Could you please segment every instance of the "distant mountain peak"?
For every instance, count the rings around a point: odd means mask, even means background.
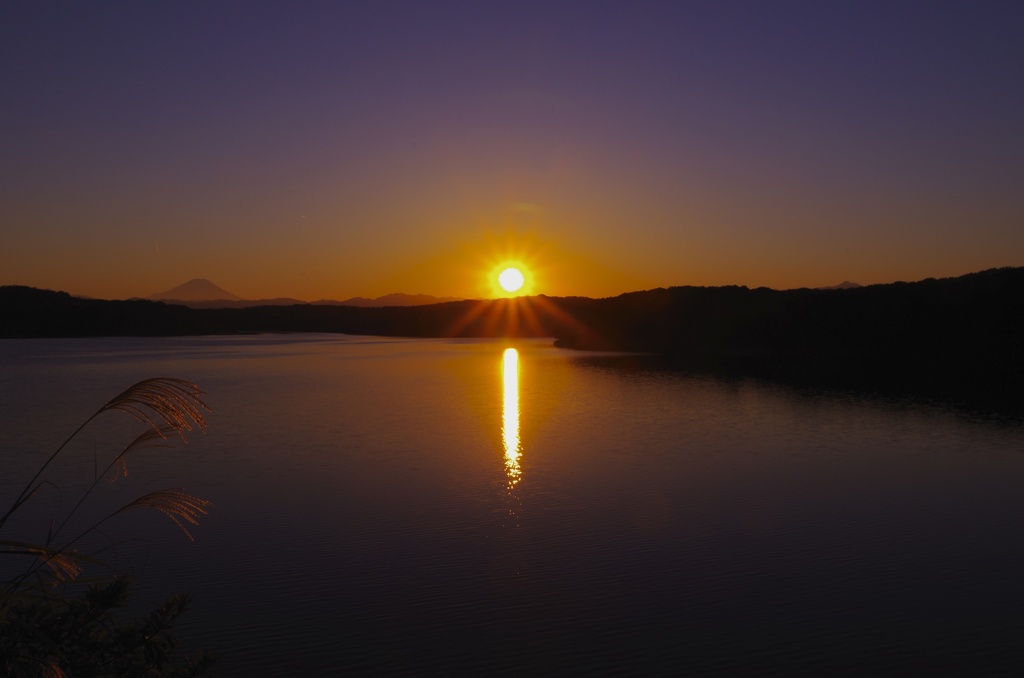
[[[464,299],[457,297],[437,297],[425,294],[415,294],[393,293],[372,299],[363,297],[355,297],[340,301],[328,300],[324,299],[313,303],[315,305],[337,305],[367,307],[406,306],[420,306],[455,301],[460,301]]]
[[[157,300],[200,301],[225,300],[236,301],[241,298],[225,290],[209,280],[200,278],[192,280],[164,292],[151,295],[146,299]]]
[[[830,286],[818,288],[821,289],[832,290],[839,289],[843,289],[858,288],[863,286],[859,284],[854,282],[844,281],[837,285]]]

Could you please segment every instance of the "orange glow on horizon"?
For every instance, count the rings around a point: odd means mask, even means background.
[[[508,228],[504,232],[487,234],[482,242],[477,245],[477,269],[479,297],[492,299],[534,295],[545,292],[546,271],[551,263],[549,249],[537,233]]]
[[[537,294],[536,276],[533,266],[528,265],[523,257],[513,259],[507,258],[500,259],[488,266],[486,274],[487,290],[486,298],[501,298]]]
[[[382,266],[377,278],[361,287],[313,298],[345,298],[349,296],[373,297],[395,292],[417,293],[468,299],[500,299],[523,296],[588,296],[597,298],[657,287],[660,279],[635,277],[627,272],[624,260],[613,266],[602,263],[616,259],[622,252],[616,252],[614,256],[597,254],[594,242],[577,243],[567,234],[549,234],[544,224],[526,225],[509,224],[503,227],[486,227],[455,237],[437,237],[433,243],[424,242],[413,256],[396,258],[390,266]],[[497,277],[507,268],[517,268],[524,276],[524,285],[511,293],[501,286]]]

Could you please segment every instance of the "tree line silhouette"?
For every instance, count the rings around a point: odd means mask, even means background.
[[[302,304],[243,308],[200,309],[145,300],[113,301],[78,298],[65,293],[18,286],[0,287],[1,337],[171,336],[271,332],[318,332],[407,337],[555,337],[557,345],[565,348],[646,352],[675,356],[835,356],[839,355],[942,356],[984,355],[1019,362],[1024,344],[1024,267],[992,269],[958,277],[840,289],[777,290],[734,286],[661,288],[602,299],[539,296],[510,299],[456,301],[423,306],[370,308]]]

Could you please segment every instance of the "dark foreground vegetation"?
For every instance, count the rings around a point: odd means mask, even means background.
[[[143,300],[111,301],[75,298],[65,293],[16,286],[0,287],[0,313],[3,337],[167,336],[266,332],[319,332],[408,337],[555,337],[559,346],[581,349],[636,351],[678,356],[774,355],[1018,355],[1024,341],[1024,268],[1001,268],[953,278],[842,289],[803,289],[782,291],[741,287],[679,287],[636,292],[605,299],[544,297],[452,302],[414,307],[367,308],[302,304],[245,308],[197,309]]]
[[[128,459],[166,445],[174,435],[185,441],[185,432],[206,427],[200,390],[193,384],[178,379],[154,378],[134,384],[99,409],[45,460],[0,518],[0,566],[11,575],[0,583],[0,675],[44,677],[85,676],[186,678],[209,674],[214,656],[202,652],[191,656],[182,654],[170,629],[189,604],[188,595],[173,596],[138,620],[125,615],[130,593],[130,577],[111,564],[126,540],[116,540],[108,530],[121,515],[141,509],[157,510],[173,520],[190,539],[189,527],[205,514],[209,502],[174,488],[145,493],[112,512],[102,509],[97,514],[94,499],[103,486],[127,474]],[[102,469],[97,455],[94,476],[76,500],[72,493],[65,504],[62,488],[46,476],[72,441],[95,418],[112,411],[122,411],[144,424],[144,431],[121,450],[112,452]],[[37,534],[23,534],[11,525],[26,514],[46,518]]]

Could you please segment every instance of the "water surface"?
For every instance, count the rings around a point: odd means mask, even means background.
[[[410,340],[316,335],[263,335],[238,337],[0,341],[2,498],[11,496],[67,434],[111,396],[142,377],[176,376],[200,383],[212,408],[209,434],[129,460],[130,475],[107,487],[113,500],[162,487],[182,487],[215,503],[191,542],[159,514],[135,515],[120,528],[147,538],[124,557],[136,572],[142,601],[188,590],[196,600],[177,630],[188,645],[222,652],[221,674],[601,674],[792,675],[903,673],[913,668],[993,675],[1020,673],[1024,558],[1024,428],[1019,420],[931,404],[659,369],[643,361],[559,350],[544,342]],[[139,430],[127,417],[88,429],[54,473],[65,506],[76,478],[91,475],[95,459]]]

